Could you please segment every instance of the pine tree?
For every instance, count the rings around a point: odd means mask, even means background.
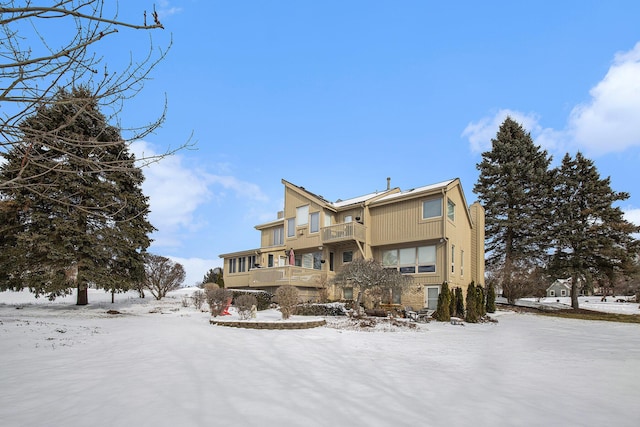
[[[433,316],[436,320],[443,321],[449,321],[451,317],[450,314],[450,307],[451,301],[449,288],[447,282],[443,282],[438,298],[438,302],[437,306],[436,311]]]
[[[592,161],[577,153],[574,159],[567,153],[558,169],[554,197],[555,212],[552,228],[554,239],[555,251],[552,256],[551,268],[557,275],[566,274],[572,278],[571,300],[573,308],[578,308],[578,285],[591,277],[608,276],[612,281],[616,274],[624,273],[624,266],[638,254],[638,242],[632,237],[640,228],[626,221],[620,208],[612,206],[616,202],[625,200],[630,196],[626,193],[612,191],[609,178],[601,179],[596,167]]]
[[[479,286],[476,286],[476,306],[479,318],[480,318],[486,315],[486,301],[483,288],[481,285],[477,285]]]
[[[4,280],[0,285],[3,289],[10,288],[18,281],[37,295],[46,295],[50,300],[69,293],[74,286],[78,289],[77,305],[87,304],[87,289],[90,284],[114,292],[127,289],[144,278],[144,263],[142,254],[150,244],[149,234],[155,229],[147,220],[149,209],[147,197],[143,195],[141,187],[144,177],[121,137],[118,129],[107,124],[89,90],[83,87],[67,92],[61,89],[54,104],[40,108],[36,114],[21,122],[22,141],[1,155],[7,160],[0,167],[0,181],[12,181],[16,170],[24,174],[28,185],[10,187],[2,192],[3,198],[18,207],[17,226],[10,237],[16,241],[11,253],[20,255],[11,265],[4,239],[0,251],[0,264],[6,268],[5,275],[13,281]],[[63,141],[76,140],[78,144],[57,143],[54,134],[60,134]]]
[[[487,293],[486,308],[486,312],[491,313],[495,313],[496,309],[496,296],[495,289],[493,285],[487,285]]]
[[[479,319],[478,309],[477,304],[477,295],[476,288],[474,282],[472,282],[467,289],[466,300],[466,310],[465,321],[471,323],[477,323]]]
[[[492,141],[492,150],[482,154],[482,160],[477,166],[479,177],[474,187],[474,191],[485,208],[486,218],[486,238],[487,270],[492,271],[498,279],[506,294],[510,294],[509,286],[514,285],[513,300],[520,297],[523,290],[517,283],[517,277],[545,259],[549,241],[546,231],[550,212],[549,196],[551,192],[551,175],[548,169],[551,159],[547,152],[535,145],[529,133],[525,131],[521,125],[507,117],[500,127],[496,136]]]

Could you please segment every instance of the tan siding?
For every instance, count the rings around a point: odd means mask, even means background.
[[[436,219],[422,220],[422,201],[426,199],[415,199],[387,205],[371,208],[371,245],[376,246],[423,240],[435,239],[442,236],[442,218]]]

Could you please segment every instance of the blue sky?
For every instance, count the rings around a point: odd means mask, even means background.
[[[187,268],[187,286],[199,281],[208,269],[222,264],[218,254],[259,247],[260,236],[254,225],[273,220],[283,205],[282,177],[330,200],[353,197],[385,188],[389,176],[392,186],[406,189],[460,177],[469,203],[476,199],[472,189],[478,177],[476,166],[507,114],[519,121],[558,162],[566,152],[581,151],[595,162],[603,178],[610,175],[613,190],[630,192],[631,198],[620,204],[630,220],[640,224],[640,28],[640,1],[541,1],[535,2],[491,1],[249,1],[173,0],[156,2],[165,30],[153,33],[154,45],[164,46],[172,36],[173,44],[166,59],[157,66],[142,92],[124,108],[123,124],[144,122],[160,112],[166,95],[169,107],[164,127],[135,145],[136,152],[155,153],[184,143],[193,132],[194,150],[185,150],[145,170],[145,192],[151,197],[151,222],[158,228],[150,251],[176,259]],[[104,57],[128,57],[130,50],[149,43],[146,33],[122,32],[120,45],[111,44]],[[138,19],[145,2],[120,2],[120,16]]]

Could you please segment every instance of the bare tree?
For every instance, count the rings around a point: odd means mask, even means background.
[[[281,286],[276,290],[275,297],[282,315],[282,319],[289,319],[295,310],[295,306],[298,304],[299,292],[295,286],[285,285],[286,286]]]
[[[0,2],[0,128],[0,156],[17,144],[34,143],[47,144],[62,129],[48,129],[45,125],[39,129],[26,130],[19,125],[37,111],[52,104],[60,90],[68,91],[81,86],[90,89],[89,97],[97,101],[99,111],[108,111],[107,120],[123,131],[123,139],[128,143],[142,138],[157,129],[165,119],[166,100],[157,118],[144,125],[122,126],[118,119],[125,101],[132,98],[141,91],[152,69],[164,58],[171,43],[164,49],[156,49],[149,38],[149,49],[140,56],[131,52],[123,65],[121,57],[104,57],[100,48],[120,31],[150,31],[164,28],[155,9],[149,12],[141,11],[138,23],[118,19],[118,2],[107,2],[103,0],[59,0],[37,4],[33,1],[6,0]],[[7,188],[30,187],[32,178],[27,178],[21,173],[30,162],[38,164],[41,160],[36,152],[26,149],[22,163],[18,164],[12,179],[0,182],[0,192]],[[63,146],[92,148],[99,144],[95,141],[65,137],[56,139]],[[130,165],[125,162],[114,161],[99,167],[112,170],[129,170]],[[165,156],[185,146],[186,144],[157,156],[138,159],[138,166],[142,166]],[[61,128],[72,125],[72,120]],[[79,110],[78,116],[87,112]]]
[[[343,287],[348,286],[352,286],[358,290],[358,296],[354,305],[354,309],[358,315],[360,311],[360,304],[365,293],[370,294],[378,303],[386,291],[393,290],[402,293],[405,287],[412,283],[413,277],[401,274],[397,269],[384,268],[381,263],[373,259],[355,259],[350,263],[345,265],[336,275],[333,280],[339,286]]]
[[[186,274],[182,265],[174,262],[168,258],[162,256],[151,254],[145,254],[145,274],[144,285],[158,301],[162,298],[170,291],[178,289],[184,281]]]

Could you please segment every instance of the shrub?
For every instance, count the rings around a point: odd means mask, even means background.
[[[463,295],[462,288],[456,286],[455,291],[455,316],[460,318],[464,318],[465,316],[464,296]]]
[[[487,290],[486,311],[489,313],[495,313],[496,309],[496,296],[495,289],[493,285],[489,285],[487,286]]]
[[[227,289],[221,288],[214,284],[205,284],[205,291],[206,299],[211,311],[211,315],[215,317],[221,314],[223,311],[231,301],[233,297],[233,292]]]
[[[190,299],[188,296],[184,295],[183,295],[181,299],[181,303],[182,307],[186,308],[187,307],[190,305]]]
[[[449,321],[451,316],[450,315],[450,306],[451,302],[450,293],[447,282],[444,282],[441,288],[441,291],[438,297],[438,303],[436,311],[433,316],[436,320],[443,321]]]
[[[485,298],[484,289],[481,285],[477,285],[476,288],[477,299],[476,300],[476,305],[478,313],[479,318],[485,317],[486,313],[486,302]]]
[[[203,305],[205,301],[205,293],[201,290],[196,290],[192,295],[192,302],[194,306],[197,310],[201,310]]]
[[[330,303],[326,304],[301,304],[296,306],[295,309],[297,315],[312,316],[345,316],[346,312],[345,305],[340,303]]]
[[[295,286],[285,285],[287,286],[282,286],[277,289],[275,296],[278,303],[279,304],[283,319],[287,319],[294,313],[296,304],[298,303],[298,290]]]
[[[477,293],[476,288],[474,282],[471,282],[467,290],[466,299],[466,310],[465,321],[469,323],[477,323],[479,319],[477,304]]]
[[[272,302],[273,295],[269,292],[258,290],[233,290],[233,298],[234,302],[239,296],[248,294],[252,295],[256,298],[257,302],[256,306],[259,311],[265,310],[269,308]]]
[[[235,298],[234,304],[241,320],[246,320],[250,318],[251,314],[252,308],[257,306],[257,298],[251,294],[246,293]]]

